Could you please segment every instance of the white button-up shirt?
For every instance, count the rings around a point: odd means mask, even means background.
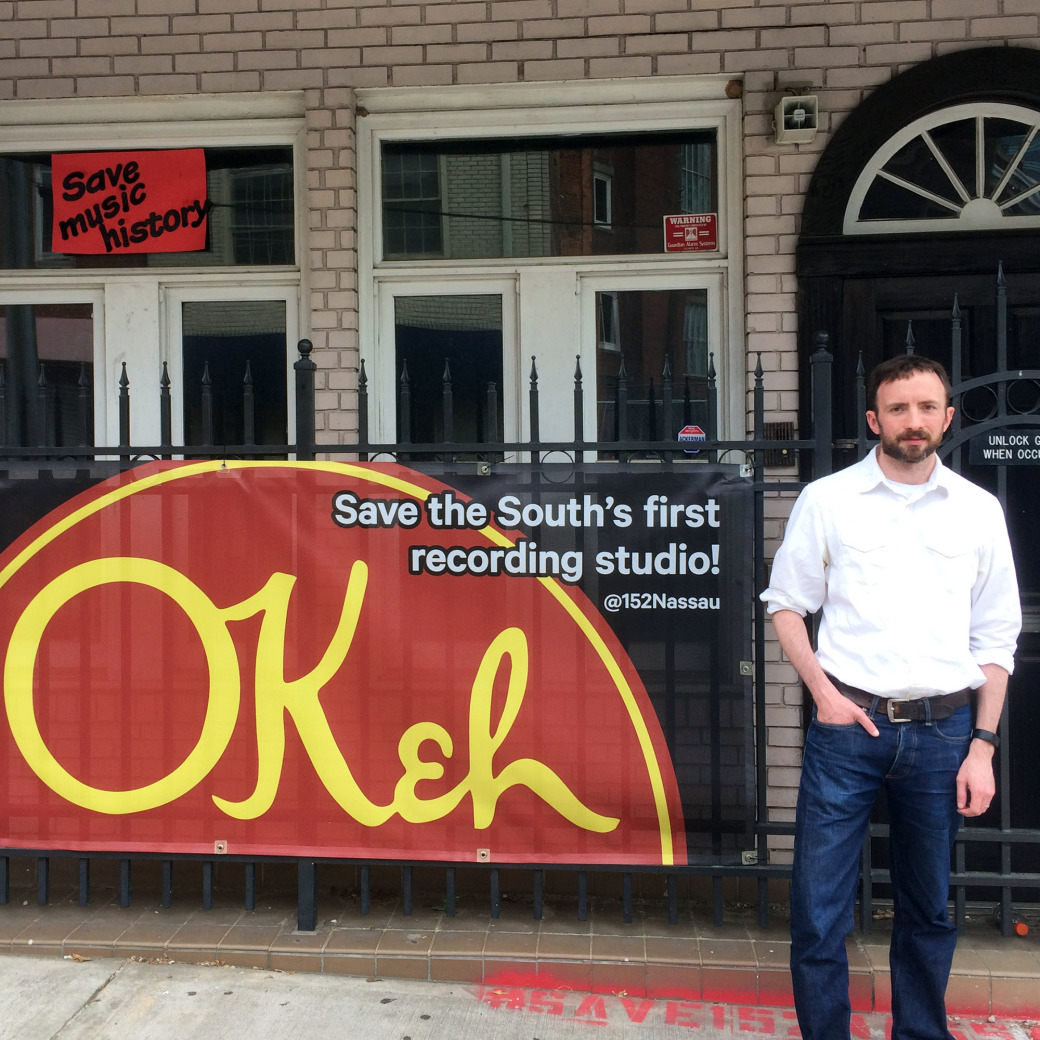
[[[811,483],[801,493],[789,519],[784,542],[775,557],[768,588],[760,595],[770,613],[787,608],[803,615],[823,609],[816,654],[824,670],[851,685],[882,696],[925,697],[983,684],[982,664],[997,664],[1011,673],[1021,621],[1019,593],[1004,517],[997,498],[942,465],[938,459],[928,483],[921,485],[896,484],[883,476],[873,451],[858,464]]]

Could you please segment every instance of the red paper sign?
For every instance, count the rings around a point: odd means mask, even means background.
[[[665,250],[669,252],[678,251],[713,251],[718,249],[717,214],[706,214],[666,215],[664,219],[664,230]]]
[[[0,730],[0,847],[486,861],[661,864],[685,863],[685,833],[675,774],[653,705],[618,639],[581,590],[554,577],[508,572],[521,540],[483,517],[465,530],[441,515],[461,499],[434,479],[393,464],[207,462],[150,464],[97,485],[47,516],[0,555],[0,654],[5,712]],[[468,567],[447,573],[432,564],[462,552]],[[474,560],[501,562],[496,574]]]
[[[205,249],[207,218],[212,203],[207,199],[205,157],[203,149],[187,150],[57,154],[52,155],[53,224],[52,229],[52,248],[55,253],[104,254],[194,251]]]

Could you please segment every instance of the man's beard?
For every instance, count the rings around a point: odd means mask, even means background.
[[[914,431],[907,439],[922,439],[927,442],[923,445],[915,445],[908,447],[903,442],[905,438],[883,438],[881,442],[882,451],[889,457],[901,462],[911,464],[921,462],[936,452],[940,442],[930,440],[925,431]]]

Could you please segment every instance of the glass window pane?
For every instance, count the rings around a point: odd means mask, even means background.
[[[52,213],[51,156],[47,154],[0,156],[0,269],[64,268],[97,269],[154,267],[291,265],[295,263],[295,219],[292,154],[291,147],[206,149],[206,192],[212,207],[209,214],[206,249],[182,253],[71,254],[52,251]]]
[[[1015,159],[1031,128],[1020,122],[1005,119],[992,118],[984,120],[985,140],[985,164],[986,176],[985,195],[990,198],[1007,171],[1009,166]],[[1019,180],[1019,190],[1032,184],[1024,185]],[[1005,197],[1018,191],[1005,192]],[[1024,172],[1019,169],[1019,177]]]
[[[184,434],[184,444],[287,444],[287,369],[286,308],[283,300],[251,301],[189,302],[182,306]],[[207,436],[207,396],[212,400],[212,436]]]
[[[950,165],[969,197],[973,197],[977,194],[976,149],[976,120],[973,118],[957,120],[934,127],[929,132],[933,141]],[[939,192],[945,196],[949,193]]]
[[[444,407],[446,373],[450,378],[452,441],[478,443],[504,439],[504,430],[501,403],[503,372],[502,298],[498,295],[473,295],[396,297],[395,304],[396,367],[399,395],[397,437],[413,443],[436,443],[445,439]],[[493,388],[492,404],[489,400],[489,386]]]
[[[947,174],[923,138],[919,136],[915,138],[897,152],[895,156],[884,166],[885,171],[911,184],[931,192],[953,203],[959,197]]]
[[[93,445],[93,306],[88,303],[77,304],[20,304],[0,306],[0,364],[3,368],[7,429],[0,431],[9,444],[60,446]]]
[[[957,210],[942,205],[895,183],[878,176],[869,187],[861,208],[860,215],[861,220],[898,219],[934,219],[957,216]]]
[[[531,138],[484,141],[384,143],[382,148],[384,255],[385,259],[470,259],[517,257],[657,254],[664,251],[663,216],[718,210],[716,131],[673,133]],[[610,171],[609,184],[603,183],[603,171]]]
[[[672,440],[684,425],[705,423],[707,416],[707,381],[709,342],[707,290],[701,289],[601,292],[596,295],[597,314],[616,313],[617,328],[614,341],[600,339],[597,355],[597,406],[598,439],[608,441],[618,439],[623,421],[628,439]],[[672,383],[672,406],[670,415],[664,415],[662,392],[666,361]],[[623,396],[628,401],[623,418],[619,407]]]

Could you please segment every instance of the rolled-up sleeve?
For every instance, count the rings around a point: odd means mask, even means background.
[[[996,664],[1011,674],[1022,621],[1020,600],[1016,572],[1004,516],[998,504],[994,501],[991,514],[982,519],[990,536],[984,541],[985,550],[980,556],[978,576],[972,591],[969,651],[978,665]]]
[[[819,610],[824,601],[827,589],[827,549],[820,510],[812,488],[806,488],[799,496],[790,516],[783,541],[774,558],[768,587],[759,595],[770,614],[780,610],[792,610],[803,616]]]

